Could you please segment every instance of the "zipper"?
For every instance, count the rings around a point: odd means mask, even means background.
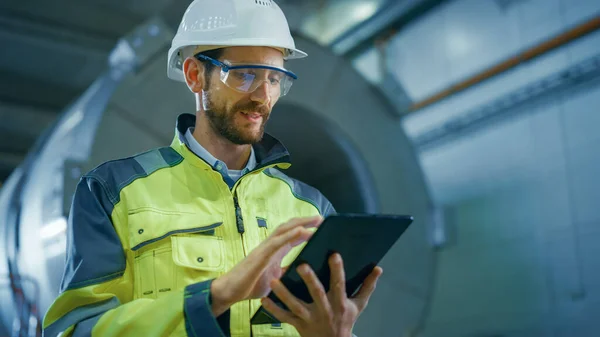
[[[245,231],[243,220],[242,212],[238,202],[237,196],[237,192],[235,192],[233,198],[235,208],[236,224],[238,232],[238,233],[243,234]]]
[[[247,250],[244,234],[245,230],[243,220],[242,211],[239,205],[239,203],[237,197],[237,191],[235,191],[233,197],[235,212],[235,217],[237,230],[240,236],[240,241],[241,239],[243,254],[245,258],[248,255]]]
[[[239,205],[237,194],[237,187],[243,178],[247,175],[251,174],[255,174],[268,168],[273,167],[277,165],[277,163],[269,163],[269,164],[258,167],[239,178],[231,189],[233,193],[233,200],[235,209],[236,225],[239,234],[243,234],[245,231],[243,220],[242,211]]]

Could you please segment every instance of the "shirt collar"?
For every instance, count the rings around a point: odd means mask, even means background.
[[[189,127],[185,133],[185,135],[180,135],[180,139],[186,144],[187,144],[191,151],[208,163],[215,169],[219,171],[227,171],[229,170],[226,164],[215,157],[208,151],[193,137],[193,133],[194,127]],[[251,146],[251,151],[249,159],[245,168],[240,171],[244,174],[252,170],[256,167],[256,160],[254,150]]]

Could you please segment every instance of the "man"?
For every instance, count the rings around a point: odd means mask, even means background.
[[[196,0],[188,7],[169,53],[168,77],[185,82],[196,98],[196,115],[184,114],[178,117],[175,136],[171,145],[131,157],[105,163],[83,176],[75,192],[69,218],[67,262],[60,294],[47,313],[44,322],[44,335],[53,337],[62,332],[64,336],[294,336],[331,336],[348,337],[359,314],[364,309],[382,271],[377,266],[355,298],[346,298],[342,258],[335,255],[330,259],[332,283],[328,293],[307,265],[298,269],[315,300],[309,305],[292,296],[278,280],[283,272],[281,266],[289,263],[325,216],[333,212],[333,206],[316,190],[288,177],[277,169],[289,167],[289,155],[281,143],[263,131],[276,100],[287,93],[296,75],[284,69],[284,60],[306,56],[296,49],[284,16],[278,6],[271,1],[235,0],[226,1]],[[250,317],[262,305],[284,324],[250,326]],[[285,311],[264,298],[272,289],[291,310]]]

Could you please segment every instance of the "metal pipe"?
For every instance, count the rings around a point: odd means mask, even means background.
[[[407,0],[403,1],[389,1],[385,4],[371,17],[354,27],[353,27],[331,42],[330,47],[336,54],[344,56],[348,59],[352,59],[366,50],[372,47],[375,42],[382,37],[393,35],[402,28],[445,2],[447,0]]]
[[[529,107],[552,102],[553,98],[571,94],[579,91],[591,85],[600,85],[600,54],[599,54],[576,64],[571,65],[557,72],[519,88],[490,102],[459,114],[443,123],[413,137],[413,143],[417,151],[423,153],[443,144],[447,144],[455,139],[469,135],[490,125],[498,123],[504,119],[515,117],[520,114],[530,112]]]
[[[596,16],[588,21],[550,39],[540,44],[489,68],[488,69],[454,85],[412,105],[407,113],[411,113],[430,105],[438,102],[452,95],[467,89],[492,77],[516,67],[522,63],[526,62],[542,55],[552,50],[565,45],[596,30],[600,29],[600,16]]]

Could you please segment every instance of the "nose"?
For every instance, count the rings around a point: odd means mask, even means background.
[[[270,89],[269,84],[265,81],[264,81],[252,92],[251,96],[251,100],[260,103],[267,106],[270,101]]]

